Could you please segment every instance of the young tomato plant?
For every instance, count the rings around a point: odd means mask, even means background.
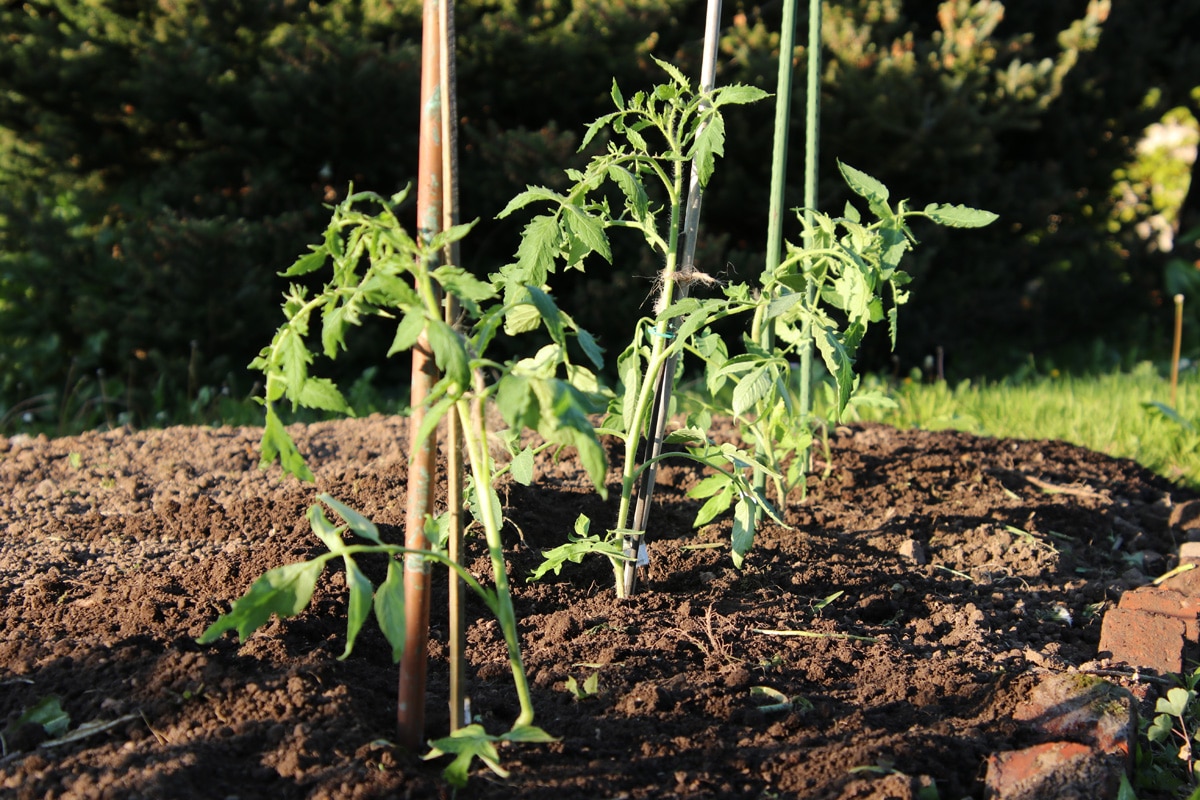
[[[585,259],[594,254],[611,263],[610,230],[631,229],[662,260],[654,317],[640,320],[632,341],[616,361],[622,388],[611,404],[601,431],[624,441],[621,496],[615,525],[602,534],[590,533],[590,520],[580,519],[569,542],[546,553],[546,561],[535,577],[599,551],[611,560],[619,597],[627,593],[626,562],[646,557],[640,545],[645,519],[633,520],[638,482],[645,473],[650,482],[662,454],[638,460],[655,412],[655,397],[664,397],[662,385],[675,380],[677,361],[685,349],[703,355],[691,342],[717,319],[754,308],[754,300],[745,286],[729,287],[721,298],[686,297],[686,287],[718,284],[715,279],[680,259],[684,247],[685,171],[693,163],[699,188],[707,184],[724,149],[723,107],[760,100],[766,93],[741,84],[697,92],[676,67],[656,60],[670,79],[647,92],[639,91],[627,100],[614,81],[611,94],[616,110],[597,119],[587,129],[580,149],[585,148],[603,132],[609,136],[607,151],[592,158],[585,170],[567,172],[574,185],[563,194],[543,187],[530,187],[512,200],[499,216],[503,217],[533,204],[550,206],[526,225],[515,262],[500,273],[518,286],[539,285],[558,265],[583,270]],[[753,503],[765,503],[745,475],[747,470],[762,469],[751,456],[734,448],[711,446],[703,429],[693,428],[673,433],[667,440],[692,446],[684,455],[719,470],[730,484],[740,487],[742,500],[735,515],[735,528],[743,527]],[[519,329],[528,319],[510,315],[506,324]]]
[[[710,393],[720,393],[726,382],[733,381],[732,411],[759,460],[773,468],[775,501],[783,505],[792,489],[805,484],[808,462],[797,454],[807,453],[813,440],[814,418],[794,396],[793,357],[806,347],[815,347],[832,381],[835,421],[855,397],[859,381],[853,367],[859,345],[870,325],[886,320],[893,349],[896,341],[898,308],[908,300],[909,275],[901,269],[903,259],[917,242],[907,221],[923,217],[941,225],[960,228],[982,227],[997,219],[993,213],[957,205],[930,204],[919,210],[910,209],[905,199],[891,206],[889,190],[872,176],[839,162],[839,170],[850,189],[865,201],[874,221],[867,221],[854,205],[848,202],[840,218],[812,211],[798,215],[805,226],[805,247],[788,244],[788,255],[776,268],[762,275],[762,302],[756,309],[752,332],[744,354],[727,358],[722,341],[711,342],[712,354],[708,361],[707,387]],[[769,325],[773,336],[764,335]]]
[[[308,561],[279,567],[263,575],[199,639],[204,644],[233,629],[244,639],[274,615],[295,616],[307,607],[324,564],[340,556],[345,566],[349,595],[346,657],[372,610],[398,661],[404,644],[404,571],[395,557],[446,563],[484,600],[503,630],[521,711],[508,738],[523,741],[542,740],[545,734],[532,726],[534,713],[521,658],[516,622],[502,550],[500,502],[492,484],[499,471],[510,468],[516,477],[526,479],[533,452],[521,450],[510,464],[498,468],[489,454],[485,404],[494,400],[510,425],[538,430],[544,446],[574,445],[599,491],[604,492],[605,454],[586,416],[605,407],[592,371],[568,359],[568,346],[573,340],[594,366],[600,365],[600,351],[539,285],[520,289],[507,282],[508,302],[497,303],[497,289],[452,265],[437,266],[429,256],[468,233],[470,225],[455,226],[420,243],[408,235],[395,213],[405,195],[384,198],[371,193],[353,193],[335,208],[322,242],[283,274],[290,277],[305,275],[330,265],[332,274],[320,292],[312,294],[294,285],[283,303],[285,321],[251,366],[266,373],[266,421],[262,442],[264,467],[278,458],[285,472],[311,481],[314,477],[278,415],[278,403],[351,413],[345,398],[332,382],[309,373],[315,357],[308,347],[318,328],[321,351],[331,360],[345,347],[345,332],[368,316],[383,317],[396,325],[389,355],[408,351],[424,332],[441,375],[427,398],[428,409],[413,446],[427,438],[446,415],[458,416],[470,473],[471,509],[483,530],[493,567],[494,589],[483,586],[444,554],[436,522],[428,517],[425,527],[434,549],[419,550],[383,543],[374,524],[327,494],[320,499],[344,520],[335,527],[318,504],[309,509],[309,523],[329,551]],[[485,356],[506,317],[527,319],[523,330],[544,326],[551,340],[535,357],[499,364]],[[357,565],[357,557],[379,553],[389,557],[387,579],[375,588]],[[478,725],[456,731],[455,745],[470,753],[488,752],[492,739],[475,737]],[[442,295],[456,297],[463,317],[461,331],[443,321]],[[343,535],[353,534],[367,543],[345,544]],[[495,384],[484,381],[485,370],[502,376]]]

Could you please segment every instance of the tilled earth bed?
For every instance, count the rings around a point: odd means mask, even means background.
[[[1122,674],[1097,651],[1102,615],[1125,590],[1170,567],[1183,531],[1170,523],[1172,509],[1198,496],[1135,465],[1060,442],[1002,440],[859,425],[838,429],[803,501],[795,496],[784,512],[788,527],[767,524],[742,570],[731,566],[727,518],[695,531],[691,524],[700,503],[686,494],[705,474],[690,463],[663,467],[652,521],[649,576],[633,599],[616,600],[606,560],[584,561],[538,583],[525,582],[544,550],[564,542],[580,512],[592,517],[594,530],[614,523],[618,473],[610,472],[610,500],[600,499],[569,455],[542,459],[534,486],[504,485],[507,555],[539,725],[559,741],[501,748],[507,781],[479,766],[462,796],[482,798],[908,798],[935,781],[940,798],[982,797],[986,756],[1028,744],[1010,712],[1041,675],[1068,670]],[[439,762],[394,748],[396,669],[383,636],[370,622],[344,661],[346,595],[340,561],[330,562],[309,611],[290,621],[275,620],[241,645],[232,634],[207,647],[194,641],[264,570],[322,552],[304,517],[319,492],[329,492],[374,520],[390,542],[403,539],[407,420],[377,416],[292,429],[318,480],[311,486],[259,469],[258,428],[202,428],[100,432],[65,438],[0,438],[0,725],[6,725],[0,795],[15,798],[449,798]],[[500,630],[480,602],[473,602],[468,636],[472,713],[492,733],[507,731],[518,711]],[[448,682],[444,572],[435,571],[426,738],[446,735]],[[12,726],[22,712],[56,696],[78,738],[57,744],[39,725]],[[489,563],[481,539],[470,539],[471,571],[486,581]],[[570,677],[580,686],[595,673],[598,692],[581,700],[565,688]],[[759,686],[791,702],[764,712]]]

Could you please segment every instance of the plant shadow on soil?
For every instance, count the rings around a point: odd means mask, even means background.
[[[534,584],[524,581],[545,549],[562,543],[581,511],[599,528],[612,522],[615,498],[600,500],[571,456],[542,457],[535,486],[505,485],[507,555],[538,721],[558,742],[502,748],[507,782],[478,767],[464,796],[484,798],[679,797],[907,798],[934,781],[942,798],[982,797],[987,754],[1031,743],[1010,712],[1041,675],[1071,669],[1120,671],[1097,654],[1102,613],[1127,589],[1170,567],[1183,533],[1179,507],[1200,507],[1200,497],[1135,465],[1058,442],[1001,440],[864,425],[837,429],[828,474],[785,510],[788,528],[766,525],[742,571],[730,565],[727,519],[693,531],[697,503],[685,494],[704,474],[688,463],[663,466],[651,527],[651,570],[635,598],[616,600],[609,563],[598,556]],[[299,798],[450,797],[441,766],[393,748],[395,673],[384,637],[369,625],[344,661],[345,587],[340,565],[326,569],[310,610],[294,621],[273,621],[242,646],[231,635],[207,648],[193,641],[264,570],[320,552],[303,514],[319,492],[327,491],[378,522],[385,537],[398,542],[403,518],[406,419],[378,416],[293,428],[318,478],[314,487],[256,470],[259,429],[116,430],[60,439],[0,438],[0,595],[5,598],[0,646],[0,711],[7,725],[42,698],[57,695],[72,724],[118,722],[77,741],[49,747],[38,725],[10,732],[0,767],[0,794],[17,798]],[[473,599],[468,648],[472,711],[490,732],[504,732],[517,714],[500,628]],[[428,739],[447,733],[446,589],[441,578],[434,586],[427,720]],[[487,577],[486,549],[477,537],[469,542],[470,570]],[[597,674],[596,694],[579,700],[564,687]],[[1151,703],[1147,683],[1123,682]],[[383,565],[363,562],[377,583]]]

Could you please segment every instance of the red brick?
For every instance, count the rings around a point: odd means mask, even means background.
[[[1123,767],[1120,759],[1106,756],[1093,748],[1076,742],[1048,742],[1016,751],[1006,751],[989,756],[985,785],[985,796],[991,800],[1105,800],[1117,797]]]
[[[1134,666],[1153,670],[1160,674],[1181,673],[1183,668],[1186,625],[1181,619],[1141,610],[1118,607],[1107,612],[1104,617],[1098,655]]]
[[[1031,723],[1035,730],[1047,739],[1060,740],[1067,739],[1092,746],[1102,753],[1121,757],[1127,768],[1131,767],[1137,728],[1136,704],[1128,691],[1096,677],[1077,673],[1065,673],[1052,676],[1042,681],[1014,711],[1014,719]]]
[[[1185,638],[1194,643],[1200,641],[1200,598],[1166,587],[1145,586],[1122,594],[1118,608],[1151,612],[1180,619],[1185,623]]]

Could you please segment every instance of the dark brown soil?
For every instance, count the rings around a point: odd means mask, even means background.
[[[1181,530],[1170,525],[1172,508],[1197,496],[1126,462],[1057,442],[1013,441],[865,426],[837,430],[829,474],[785,511],[790,530],[768,525],[742,571],[732,568],[727,546],[694,549],[693,544],[728,543],[729,521],[695,532],[690,525],[698,504],[684,495],[702,474],[690,465],[663,469],[646,590],[628,602],[615,600],[607,561],[585,562],[537,585],[523,581],[543,550],[562,542],[581,510],[601,525],[612,524],[613,503],[597,499],[573,462],[542,463],[536,487],[506,486],[508,546],[526,662],[541,726],[560,741],[503,748],[508,782],[478,768],[463,796],[486,798],[908,798],[935,780],[941,798],[981,797],[986,755],[1027,743],[1009,711],[1046,671],[1116,669],[1097,657],[1101,616],[1123,590],[1170,566]],[[338,568],[325,573],[310,611],[290,622],[274,621],[241,646],[232,635],[203,648],[195,639],[264,570],[321,552],[304,516],[318,491],[328,491],[378,521],[386,538],[400,542],[404,502],[404,419],[374,417],[295,429],[318,479],[314,488],[258,471],[258,429],[118,430],[60,439],[0,438],[0,714],[10,722],[42,698],[56,695],[72,727],[122,720],[77,741],[47,747],[40,726],[10,731],[0,769],[0,796],[18,798],[273,798],[448,797],[442,766],[393,748],[396,671],[381,633],[368,626],[349,660],[338,661],[344,646],[344,581]],[[477,602],[469,635],[472,711],[491,732],[503,733],[518,713],[499,630]],[[427,735],[447,733],[444,587],[435,594]],[[762,712],[754,688],[765,686],[795,700],[790,711]],[[563,685],[599,673],[599,695],[577,701]],[[487,575],[483,545],[475,540],[473,572]],[[776,636],[771,630],[806,631],[821,636]]]

